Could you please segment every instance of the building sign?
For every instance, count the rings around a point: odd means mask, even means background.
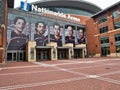
[[[45,8],[40,8],[36,5],[31,5],[31,10],[37,13],[40,13],[47,14],[61,18],[62,18],[75,21],[80,22],[80,19],[72,16],[70,14],[66,15],[66,14],[60,12],[56,12],[48,10]]]
[[[31,7],[29,3],[27,3],[27,0],[25,2],[21,1],[20,9],[27,11],[31,11],[30,10],[33,12],[41,14],[45,14],[55,17],[62,18],[67,20],[71,20],[76,22],[80,22],[80,18],[74,17],[69,14],[67,15],[61,12],[56,12],[48,10],[45,8],[40,8],[36,5],[31,5]]]

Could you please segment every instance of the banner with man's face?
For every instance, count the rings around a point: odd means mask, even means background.
[[[31,21],[31,40],[32,40],[36,41],[36,45],[39,46],[46,46],[46,45],[48,41],[47,34],[48,36],[48,26],[46,22],[44,22],[44,20],[37,18],[32,18]]]
[[[86,44],[86,32],[84,28],[81,28],[79,27],[76,32],[78,33],[76,33],[77,39],[77,44]]]
[[[58,44],[57,45],[58,47],[62,47],[62,42],[63,44],[62,38],[63,34],[62,36],[62,29],[60,23],[56,22],[53,22],[51,26],[50,24],[50,42],[54,42]]]
[[[26,46],[27,41],[28,43],[29,37],[29,26],[30,28],[29,19],[28,18],[23,16],[12,14],[9,13],[8,16],[8,20],[7,25],[8,23],[7,28],[7,50],[25,50]]]

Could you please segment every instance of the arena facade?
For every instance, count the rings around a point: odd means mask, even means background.
[[[1,7],[0,12],[2,13],[0,17],[1,17],[0,22],[1,27],[0,38],[0,62],[2,63],[8,61],[26,61],[31,62],[31,61],[52,60],[58,60],[76,58],[84,58],[89,56],[87,50],[87,42],[89,39],[87,41],[87,35],[86,30],[87,32],[86,25],[86,21],[91,18],[91,16],[102,10],[99,7],[91,3],[87,2],[83,0],[49,0],[39,1],[31,3],[27,3],[27,1],[28,0],[24,1],[21,0],[20,7],[16,8],[13,8],[14,0],[2,0],[0,1]]]

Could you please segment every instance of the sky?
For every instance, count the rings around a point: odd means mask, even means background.
[[[87,1],[94,4],[98,6],[102,9],[104,9],[118,2],[119,1],[120,1],[120,0],[83,0],[86,1]],[[13,0],[15,1],[14,6],[15,7],[19,7],[20,3],[20,1],[26,1],[24,0]],[[29,3],[37,1],[41,1],[39,0],[28,0],[28,4]]]

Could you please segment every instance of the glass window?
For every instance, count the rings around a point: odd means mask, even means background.
[[[102,37],[101,40],[101,44],[109,43],[109,38],[107,37]]]
[[[117,10],[115,11],[114,11],[112,15],[113,15],[113,18],[118,18],[119,16],[119,11]]]
[[[104,16],[100,17],[98,21],[99,23],[100,24],[106,21],[107,21],[107,16]]]
[[[102,33],[108,32],[108,26],[103,26],[105,27],[102,27],[99,29],[101,34]]]
[[[34,59],[34,48],[30,48],[30,55],[31,59]]]
[[[120,41],[120,34],[116,34],[115,37],[115,41],[117,41],[115,42]]]
[[[120,53],[120,45],[116,45],[116,53]]]
[[[114,29],[116,29],[120,28],[120,20],[119,22],[115,22],[114,25]]]
[[[62,12],[66,14],[70,14],[68,13],[75,14],[88,16],[92,16],[94,14],[88,11],[76,9],[69,7],[70,8],[62,7],[53,7],[51,8],[46,8],[48,9],[55,12]]]

